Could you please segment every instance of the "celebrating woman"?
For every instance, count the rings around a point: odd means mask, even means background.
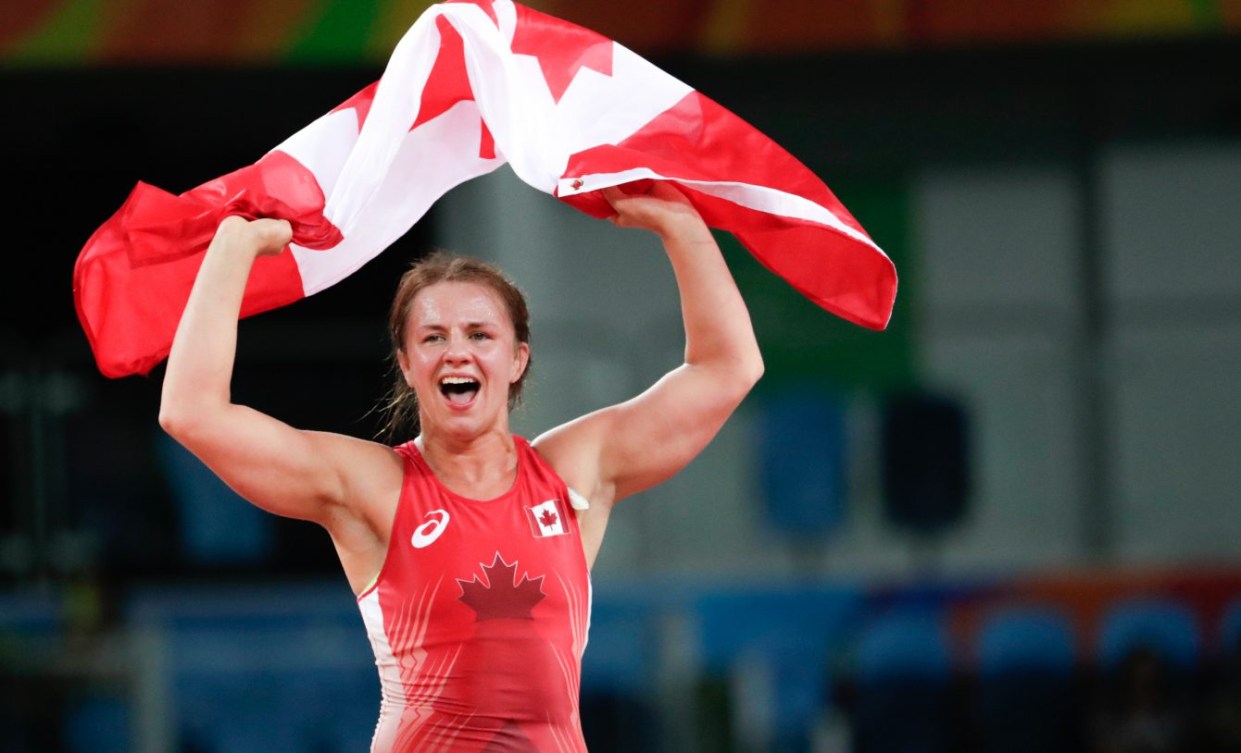
[[[510,432],[509,415],[519,398],[531,361],[528,315],[523,295],[499,270],[478,260],[435,254],[417,263],[402,277],[391,309],[390,328],[398,379],[390,406],[394,427],[405,421],[414,438],[397,444],[300,429],[230,399],[239,310],[247,279],[257,256],[280,253],[290,241],[290,226],[283,220],[230,217],[221,222],[202,264],[169,355],[163,386],[160,425],[244,498],[273,514],[313,521],[327,529],[361,610],[379,668],[383,699],[372,752],[585,751],[578,710],[579,676],[590,607],[589,575],[615,504],[676,474],[704,449],[760,377],[763,366],[746,307],[707,225],[684,195],[669,183],[653,183],[644,192],[604,189],[616,226],[654,231],[664,243],[680,292],[686,344],[684,362],[634,398],[578,417],[529,441]]]

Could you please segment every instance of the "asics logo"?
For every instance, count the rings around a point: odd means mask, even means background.
[[[427,547],[438,539],[446,527],[450,517],[447,511],[439,509],[431,511],[426,514],[428,520],[416,528],[411,538],[412,547],[419,549]]]

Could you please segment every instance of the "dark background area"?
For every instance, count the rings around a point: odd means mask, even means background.
[[[138,180],[178,193],[250,162],[381,74],[375,67],[271,68],[180,68],[0,70],[0,88],[13,109],[1,122],[8,182],[10,272],[0,278],[0,304],[8,391],[5,529],[34,531],[33,546],[7,561],[9,578],[47,578],[81,563],[56,543],[59,533],[94,531],[93,564],[116,578],[199,571],[178,559],[166,482],[143,451],[156,427],[159,367],[149,376],[107,380],[95,370],[73,307],[72,266],[85,240],[122,202]],[[669,57],[653,61],[750,121],[807,163],[833,175],[909,173],[929,164],[976,161],[1030,163],[1054,159],[1088,165],[1101,144],[1241,135],[1241,42],[1224,38],[1212,40],[1040,45],[747,59]],[[372,410],[388,385],[385,316],[395,280],[408,263],[429,248],[437,221],[434,209],[401,241],[332,289],[242,323],[236,396],[301,426],[373,436],[379,424]],[[277,521],[279,545],[263,571],[335,572],[336,563],[322,533],[296,521]]]
[[[275,543],[255,556],[231,560],[194,559],[183,542],[174,480],[158,459],[159,367],[148,376],[109,381],[96,371],[73,308],[72,263],[91,232],[120,206],[137,180],[177,193],[250,162],[378,76],[376,67],[141,67],[0,70],[0,89],[9,105],[0,125],[7,190],[9,273],[0,277],[0,577],[6,586],[57,586],[86,580],[100,588],[89,602],[71,601],[76,608],[114,608],[129,587],[161,581],[178,590],[196,583],[276,583],[285,594],[294,578],[341,577],[329,540],[311,524],[264,517]],[[1120,144],[1232,139],[1241,136],[1241,39],[1208,39],[1015,45],[734,59],[680,56],[651,60],[721,102],[826,176],[909,175],[929,166],[978,163],[1020,166],[1052,162],[1076,165],[1087,190],[1100,149]],[[313,297],[242,322],[235,397],[304,427],[372,436],[379,425],[373,409],[389,383],[385,321],[388,302],[400,271],[434,242],[437,218],[434,208],[405,238],[353,275]],[[1097,300],[1101,266],[1098,214],[1085,207],[1081,245],[1086,314],[1081,346],[1086,354],[1098,350],[1109,310]],[[600,753],[610,738],[647,731],[646,697],[585,699]],[[738,715],[725,675],[699,689],[723,709],[705,716],[714,735]],[[911,580],[909,600],[952,599]],[[591,633],[598,647],[624,643],[628,622],[614,634]],[[874,596],[876,612],[906,597],[905,591]],[[861,710],[859,689],[846,687],[845,704]],[[882,708],[873,718],[880,727],[895,728]],[[365,666],[365,692],[373,692],[373,670]],[[758,612],[747,602],[733,615]],[[805,612],[798,601],[789,616]]]

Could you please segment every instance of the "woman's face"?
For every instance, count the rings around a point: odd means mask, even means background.
[[[486,285],[468,282],[441,282],[420,290],[412,303],[403,346],[397,355],[406,382],[417,394],[423,430],[443,430],[466,436],[476,435],[499,425],[506,430],[510,386],[521,377],[528,359],[528,344],[516,342],[513,326],[499,295]]]

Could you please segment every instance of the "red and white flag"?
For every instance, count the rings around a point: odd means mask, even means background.
[[[328,288],[365,264],[406,233],[440,197],[456,185],[507,164],[526,183],[600,219],[612,213],[599,191],[606,187],[645,180],[670,180],[683,189],[711,227],[731,232],[762,264],[830,313],[874,330],[888,326],[898,282],[893,264],[821,180],[780,146],[726,109],[612,40],[509,0],[450,0],[428,7],[397,44],[380,79],[297,132],[256,162],[176,196],[140,181],[120,209],[90,236],[74,266],[74,293],[78,314],[101,372],[111,378],[147,373],[166,357],[201,259],[220,220],[231,214],[289,219],[294,237],[286,253],[257,260],[243,300],[242,317],[282,306]]]

